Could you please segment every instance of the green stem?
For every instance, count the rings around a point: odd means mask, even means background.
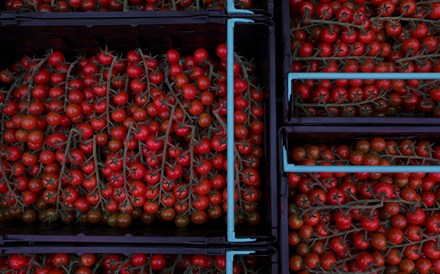
[[[344,23],[336,21],[327,20],[311,19],[305,19],[304,22],[309,23],[316,24],[320,24],[321,26],[326,24],[344,26],[342,27],[350,28],[350,27],[359,29],[364,30],[364,27],[360,25],[351,24],[347,23]]]
[[[69,88],[68,86],[70,74],[77,62],[79,62],[79,58],[78,58],[72,63],[71,63],[68,69],[66,74],[66,78],[64,90],[64,104],[63,108],[65,112],[65,110],[67,105],[67,93],[69,92]]]
[[[164,137],[164,146],[162,155],[161,170],[160,182],[161,190],[159,194],[159,201],[161,201],[161,196],[163,191],[162,186],[163,181],[164,183],[164,174],[166,159],[168,143],[168,136],[169,136],[172,124],[172,117],[174,116],[175,106],[173,105],[172,104],[171,109],[170,118],[168,123],[165,135],[161,137]]]
[[[76,133],[76,129],[74,128],[73,128],[69,131],[69,135],[68,138],[66,142],[66,147],[63,160],[61,164],[61,169],[58,181],[57,196],[58,198],[56,204],[56,213],[60,212],[59,211],[60,200],[59,200],[61,196],[60,196],[62,189],[62,178],[63,178],[66,167],[66,159],[71,156],[69,156],[71,141],[72,143],[73,134]]]
[[[109,72],[107,76],[106,96],[106,100],[107,110],[106,108],[107,123],[110,123],[110,109],[109,111],[110,103],[110,91],[113,73],[114,63],[115,65],[117,57],[117,53],[114,57],[109,69]],[[107,126],[107,132],[109,136],[111,136],[110,131],[110,126]]]
[[[437,20],[433,20],[421,18],[417,18],[399,17],[373,17],[369,20],[372,22],[376,20],[379,21],[394,21],[392,20],[411,22],[421,22],[433,24],[439,24],[439,21]]]
[[[100,179],[99,172],[98,161],[97,152],[96,135],[94,135],[93,138],[93,157],[95,165],[95,174],[97,182],[97,188],[98,194],[100,197],[99,205],[101,206],[101,210],[104,212],[107,212],[103,203],[103,200],[102,202],[103,197],[101,194],[101,185],[102,183]]]

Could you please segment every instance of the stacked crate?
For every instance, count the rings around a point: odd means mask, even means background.
[[[261,160],[258,170],[262,181],[256,187],[261,194],[257,208],[257,219],[235,225],[236,217],[233,195],[229,194],[234,180],[229,180],[229,187],[224,186],[225,192],[221,196],[221,218],[209,220],[198,225],[184,218],[182,228],[160,217],[160,209],[158,214],[145,214],[141,221],[132,216],[128,217],[132,222],[126,223],[127,214],[118,211],[114,218],[116,227],[105,216],[107,224],[100,222],[95,225],[85,209],[81,215],[80,205],[70,213],[76,220],[64,223],[50,215],[41,216],[42,208],[34,208],[43,220],[28,224],[23,222],[18,213],[16,217],[10,217],[12,205],[2,204],[1,240],[1,271],[27,269],[31,272],[47,263],[51,268],[62,273],[73,273],[82,264],[83,254],[95,254],[96,263],[89,267],[98,272],[108,270],[122,273],[162,271],[193,273],[220,272],[232,273],[236,268],[247,273],[259,270],[265,273],[278,273],[278,258],[274,245],[278,236],[278,194],[276,165],[275,76],[275,33],[272,21],[273,1],[256,1],[250,10],[235,7],[233,1],[220,1],[221,7],[207,6],[209,1],[196,1],[187,5],[180,1],[163,1],[166,5],[159,6],[159,1],[147,1],[143,3],[111,1],[68,3],[63,1],[37,2],[5,1],[6,10],[0,12],[0,46],[3,52],[0,56],[1,70],[8,68],[25,56],[46,58],[49,50],[63,53],[68,62],[75,62],[77,55],[92,56],[104,51],[121,56],[132,50],[140,56],[142,52],[157,56],[175,48],[183,55],[192,55],[197,48],[205,48],[212,58],[217,58],[216,51],[218,44],[228,44],[228,60],[234,60],[234,53],[241,54],[248,60],[253,59],[256,64],[255,74],[264,92],[264,125]],[[22,193],[7,170],[11,159],[3,152],[2,157],[2,185],[13,188],[16,194]],[[2,110],[10,107],[9,100],[21,100],[13,93],[17,87],[7,81],[1,85],[3,99]],[[233,114],[234,110],[233,72],[229,74],[225,109]],[[230,115],[220,127],[229,137],[234,131]],[[235,188],[243,186],[242,177],[231,167],[226,173],[237,182]],[[80,138],[76,141],[69,141],[59,147],[67,154],[79,145]],[[166,265],[161,268],[150,265],[154,261],[160,261],[166,258]],[[104,166],[94,165],[91,175],[103,172]],[[68,83],[70,70],[65,83],[59,83],[65,91],[72,90]],[[4,127],[2,131],[2,146],[8,146],[4,139],[8,128]],[[88,155],[95,157],[93,164],[102,161],[92,150]],[[139,257],[145,262],[140,265],[133,264],[134,259]],[[234,163],[237,151],[229,155],[229,162]],[[142,206],[135,213],[143,215],[146,206]],[[6,123],[10,118],[7,111],[2,116]],[[95,148],[97,136],[89,138]],[[75,69],[77,64],[69,63],[68,68]],[[226,64],[226,58],[224,66],[233,68],[233,62]],[[2,195],[2,201],[7,199],[6,190]],[[115,64],[111,61],[107,69],[112,69]],[[109,107],[103,116],[110,117]],[[76,133],[71,130],[72,139],[76,139]],[[147,65],[146,60],[140,60],[139,64]],[[22,206],[19,210],[25,211],[29,206]],[[61,8],[64,12],[49,12]],[[61,159],[62,167],[66,166],[66,161]],[[44,65],[45,59],[37,59]],[[117,253],[116,258],[107,255]],[[122,184],[128,184],[125,177]]]
[[[440,161],[438,142],[440,136],[438,84],[440,79],[438,52],[439,3],[424,1],[282,1],[283,71],[282,79],[284,124],[279,137],[279,158],[281,175],[280,194],[280,259],[283,273],[432,273],[439,273],[438,246],[439,230],[432,225],[438,222],[438,204]]]

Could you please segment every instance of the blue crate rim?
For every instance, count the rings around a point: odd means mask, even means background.
[[[234,196],[230,192],[234,193],[235,177],[235,158],[234,151],[235,153],[234,123],[234,74],[233,70],[234,62],[234,28],[236,23],[254,23],[254,20],[239,18],[235,18],[227,20],[227,99],[227,195],[227,237],[228,241],[233,243],[242,242],[253,242],[257,240],[254,238],[237,238],[235,233],[234,218],[235,220],[234,203]]]

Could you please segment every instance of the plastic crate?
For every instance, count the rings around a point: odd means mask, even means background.
[[[153,53],[161,53],[170,48],[178,48],[192,53],[199,46],[215,52],[215,47],[226,40],[226,20],[201,23],[197,20],[184,19],[184,23],[177,19],[134,26],[66,26],[61,22],[56,26],[45,27],[37,26],[23,28],[11,25],[0,28],[0,44],[3,51],[10,54],[0,56],[0,67],[7,67],[25,54],[42,54],[47,49],[62,50],[67,56],[79,53],[94,53],[105,47],[120,52],[135,48],[144,48]],[[184,229],[177,229],[174,224],[160,223],[142,226],[132,226],[127,229],[112,229],[105,225],[101,226],[83,225],[77,223],[72,225],[52,224],[41,224],[25,226],[21,223],[9,222],[2,223],[0,244],[15,242],[94,242],[129,243],[210,244],[223,244],[228,243],[226,223],[222,220],[199,226],[192,225]],[[237,237],[253,237],[256,244],[274,242],[277,237],[278,220],[277,215],[277,180],[275,148],[276,144],[274,69],[274,31],[272,26],[262,22],[251,24],[236,24],[235,29],[235,48],[249,57],[255,56],[258,68],[256,74],[268,92],[265,121],[265,154],[261,173],[262,179],[261,191],[263,196],[259,208],[262,218],[260,226],[251,227],[246,225],[236,227]]]
[[[353,75],[348,75],[342,72],[336,73],[291,73],[292,69],[292,62],[295,61],[291,53],[291,37],[290,22],[291,22],[289,1],[281,1],[281,29],[283,53],[283,72],[282,77],[283,101],[284,124],[289,125],[308,125],[312,126],[327,125],[388,125],[393,125],[397,126],[404,125],[439,125],[439,119],[432,116],[420,117],[422,113],[417,113],[414,117],[410,115],[400,117],[392,116],[382,117],[374,116],[370,117],[352,116],[337,116],[332,117],[320,116],[313,117],[302,114],[298,114],[295,112],[291,96],[292,93],[290,85],[296,80],[302,80],[311,79],[315,80],[330,79],[339,79],[343,80],[358,79],[382,79],[387,80],[396,79],[400,80],[411,79],[429,80],[430,79],[440,80],[440,73],[408,73],[408,76],[403,73],[372,73],[369,77],[368,73],[353,73]]]
[[[173,267],[167,259],[178,261],[177,255],[187,256],[191,259],[192,255],[202,255],[206,257],[214,259],[215,256],[226,256],[227,265],[223,273],[233,273],[233,266],[232,262],[244,266],[244,259],[248,256],[252,256],[256,265],[247,270],[242,268],[243,273],[254,273],[258,270],[261,273],[278,273],[278,256],[275,248],[270,247],[264,248],[236,248],[232,249],[224,248],[204,248],[172,247],[140,247],[114,246],[95,246],[91,247],[79,246],[44,246],[22,247],[2,247],[0,253],[0,258],[6,256],[14,254],[27,255],[35,255],[40,256],[45,255],[49,255],[57,253],[64,253],[77,258],[82,255],[88,253],[94,254],[98,256],[106,254],[117,254],[121,255],[123,260],[133,254],[144,254],[148,256],[150,254],[160,254],[164,255],[166,259],[166,263],[165,267]],[[183,273],[186,269],[178,269],[175,273]],[[100,263],[97,257],[96,264]],[[148,270],[148,264],[145,270]],[[102,260],[100,266],[102,267]]]
[[[136,10],[96,12],[76,12],[72,11],[66,12],[30,12],[22,11],[18,12],[5,10],[5,4],[6,0],[0,0],[0,26],[9,24],[28,25],[40,20],[40,24],[52,24],[54,20],[60,20],[70,24],[82,24],[82,22],[70,22],[71,19],[85,20],[94,19],[105,20],[98,24],[105,24],[104,22],[110,19],[124,18],[129,20],[134,19],[166,17],[167,18],[179,18],[183,19],[186,16],[196,18],[212,16],[228,16],[259,17],[260,19],[273,16],[273,0],[255,0],[252,8],[248,10],[240,8],[234,3],[234,0],[225,0],[224,9],[215,9],[213,8],[203,9],[203,6],[197,10],[192,9],[180,10],[154,11],[140,11],[139,8]],[[198,0],[201,6],[202,0]],[[123,25],[127,22],[121,22]]]
[[[289,273],[289,260],[293,250],[289,245],[289,228],[288,219],[289,215],[288,211],[289,205],[289,187],[287,179],[287,172],[306,173],[332,172],[328,170],[323,170],[329,166],[314,166],[317,170],[306,171],[300,166],[297,171],[291,171],[292,166],[290,156],[287,156],[283,153],[296,145],[313,144],[345,144],[350,145],[361,139],[367,139],[381,136],[387,140],[394,140],[398,141],[404,139],[436,141],[440,138],[440,128],[424,126],[416,127],[390,126],[392,127],[376,127],[362,126],[356,127],[334,126],[297,126],[295,127],[287,127],[281,128],[279,138],[278,151],[280,151],[279,157],[280,165],[280,221],[279,248],[281,273]],[[440,166],[419,166],[422,171],[410,170],[418,166],[403,166],[387,167],[389,170],[371,172],[390,173],[388,174],[411,172],[436,173],[440,173]],[[353,171],[349,168],[356,168],[361,166],[351,166],[342,166],[343,170],[334,171],[334,172],[355,173],[370,172],[355,170]],[[366,168],[372,168],[371,166]]]

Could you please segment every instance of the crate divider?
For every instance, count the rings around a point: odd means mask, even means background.
[[[243,19],[236,18],[232,19],[228,19],[227,26],[227,104],[227,194],[227,238],[229,242],[252,242],[257,240],[254,238],[236,238],[234,222],[235,216],[234,207],[234,195],[230,194],[234,192],[235,178],[235,157],[234,120],[234,72],[233,68],[234,64],[234,28],[236,23],[252,23],[255,21],[248,19]]]
[[[234,16],[241,15],[241,14],[244,15],[254,14],[254,12],[250,10],[242,9],[237,9],[235,6],[234,0],[227,0],[227,7],[226,5],[227,13],[230,15],[236,15]]]
[[[226,274],[233,274],[233,264],[234,256],[237,255],[249,255],[255,253],[255,251],[250,251],[252,250],[246,251],[229,250],[227,251],[226,252]]]

